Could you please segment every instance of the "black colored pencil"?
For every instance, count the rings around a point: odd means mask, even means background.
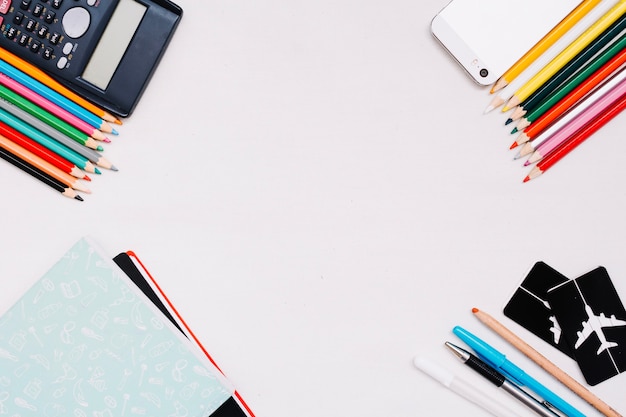
[[[80,201],[83,201],[82,197],[76,193],[73,189],[68,187],[64,184],[25,161],[3,148],[0,148],[0,157],[18,168],[34,177],[67,197],[76,199]]]

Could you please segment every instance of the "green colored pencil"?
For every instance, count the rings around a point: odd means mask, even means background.
[[[626,47],[626,33],[619,38],[619,40],[603,51],[594,59],[590,61],[578,72],[560,86],[552,93],[548,96],[535,108],[528,112],[525,116],[519,123],[512,133],[519,131],[531,124],[582,83],[619,53]]]
[[[92,149],[96,149],[98,145],[94,139],[65,122],[28,100],[5,87],[0,84],[0,97],[24,110],[79,143]]]

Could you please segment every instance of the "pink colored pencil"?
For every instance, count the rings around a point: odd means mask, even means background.
[[[626,71],[622,71],[605,84],[610,89],[596,100],[576,117],[556,132],[540,145],[530,157],[525,166],[538,161],[560,145],[584,126],[604,111],[617,103],[621,96],[626,93]]]
[[[80,131],[93,138],[98,140],[109,141],[101,132],[86,122],[71,113],[45,98],[3,73],[0,73],[0,83],[11,90],[40,107],[71,125]]]

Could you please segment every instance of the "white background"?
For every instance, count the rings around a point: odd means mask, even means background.
[[[522,184],[527,171],[508,148],[514,138],[503,125],[506,116],[498,112],[482,115],[490,99],[487,89],[476,86],[430,35],[429,21],[445,4],[445,0],[179,1],[186,13],[167,53],[134,114],[127,119],[103,154],[120,169],[94,177],[83,203],[64,198],[7,164],[0,164],[3,197],[0,248],[0,309],[5,310],[83,235],[93,236],[112,256],[130,248],[141,257],[198,336],[259,417],[486,415],[484,411],[466,402],[416,370],[411,363],[416,353],[427,356],[513,408],[518,404],[455,360],[442,343],[456,340],[450,329],[461,324],[501,349],[520,366],[590,416],[599,414],[471,317],[472,306],[493,314],[578,380],[583,380],[576,363],[503,317],[502,308],[531,265],[541,259],[572,279],[600,265],[606,266],[620,294],[626,297],[626,260],[624,253],[626,194],[623,187],[626,119],[621,115],[540,178]],[[626,414],[623,374],[591,389],[608,403]]]

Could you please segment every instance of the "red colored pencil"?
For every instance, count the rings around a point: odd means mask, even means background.
[[[4,136],[8,139],[24,148],[65,172],[77,178],[91,180],[77,166],[58,154],[43,146],[2,122],[0,122],[0,135]]]
[[[610,108],[605,112],[595,118],[579,130],[566,141],[543,158],[530,172],[524,180],[526,182],[541,175],[594,133],[626,108],[626,93],[616,103],[616,105]]]
[[[626,61],[626,50],[623,50],[595,72],[588,78],[527,127],[525,128],[523,132],[511,146],[512,149],[521,144],[531,140],[539,134],[556,119],[573,106],[586,95],[602,82],[610,77],[610,75],[618,70]]]

